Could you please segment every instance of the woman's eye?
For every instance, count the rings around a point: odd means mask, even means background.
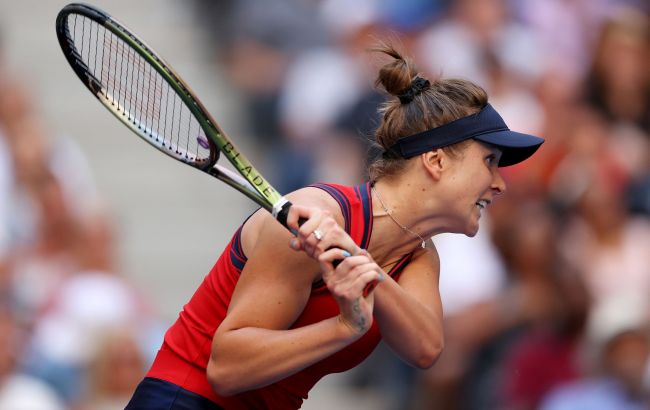
[[[496,159],[496,156],[494,155],[490,155],[486,157],[486,162],[487,160],[488,165],[493,165]]]

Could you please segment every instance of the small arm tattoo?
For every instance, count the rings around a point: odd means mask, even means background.
[[[359,299],[357,299],[353,304],[352,308],[354,312],[358,315],[360,315],[356,323],[359,331],[362,332],[366,330],[366,319],[362,316],[361,309],[359,303]]]

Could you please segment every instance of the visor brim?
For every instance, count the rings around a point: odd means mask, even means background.
[[[508,130],[505,130],[474,136],[474,139],[496,146],[502,150],[502,155],[499,163],[499,167],[504,167],[514,165],[525,160],[534,154],[543,143],[544,139],[532,135],[520,133]]]

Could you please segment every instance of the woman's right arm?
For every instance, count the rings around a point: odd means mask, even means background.
[[[304,252],[294,252],[287,245],[291,238],[290,234],[269,215],[257,215],[264,219],[259,222],[259,236],[253,249],[249,251],[248,260],[234,291],[227,315],[213,337],[211,357],[207,369],[208,379],[217,393],[226,396],[265,386],[283,379],[337,352],[362,336],[369,328],[372,321],[372,303],[369,311],[361,312],[367,319],[365,328],[350,325],[350,318],[342,319],[341,315],[300,328],[287,330],[297,319],[307,303],[313,282],[318,275],[320,265]],[[354,263],[346,263],[343,274],[351,285],[346,295],[338,295],[356,300],[339,301],[339,305],[357,303],[364,286],[372,275],[355,268]]]

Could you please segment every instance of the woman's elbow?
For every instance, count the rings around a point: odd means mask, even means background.
[[[223,397],[226,397],[234,395],[240,392],[239,386],[235,384],[236,377],[222,365],[216,363],[210,358],[206,371],[208,381],[214,391],[219,395]]]
[[[432,367],[437,361],[441,354],[444,348],[444,343],[441,339],[439,342],[433,342],[426,345],[422,347],[417,357],[414,361],[413,365],[420,369],[428,369]]]

